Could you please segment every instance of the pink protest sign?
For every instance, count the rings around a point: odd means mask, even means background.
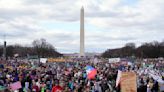
[[[21,84],[18,80],[18,82],[16,82],[12,84],[10,84],[11,91],[12,90],[16,90],[22,88]]]

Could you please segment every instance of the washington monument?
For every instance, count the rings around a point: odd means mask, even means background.
[[[84,8],[82,6],[80,13],[80,57],[86,56],[85,55],[85,47],[84,42],[85,44],[84,40],[85,36],[83,35],[85,34],[84,31]]]

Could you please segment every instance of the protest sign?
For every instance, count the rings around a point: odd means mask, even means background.
[[[29,82],[25,82],[25,87],[27,90],[29,86]]]
[[[137,92],[137,87],[136,78],[136,74],[132,72],[122,72],[121,81],[120,85],[121,83],[121,92]]]
[[[18,80],[18,82],[16,82],[12,84],[10,84],[11,91],[12,90],[16,90],[22,88],[21,84]]]
[[[40,62],[42,63],[46,63],[47,62],[47,58],[40,58]]]

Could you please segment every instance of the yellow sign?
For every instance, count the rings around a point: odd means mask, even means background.
[[[46,61],[51,62],[66,62],[66,60],[62,58],[48,58],[48,60]]]

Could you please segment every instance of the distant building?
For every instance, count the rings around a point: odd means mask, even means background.
[[[63,54],[64,58],[65,57],[78,58],[79,56],[79,54],[77,53],[69,53],[67,54]],[[85,53],[85,57],[92,58],[96,56],[100,56],[102,54],[98,53]]]

